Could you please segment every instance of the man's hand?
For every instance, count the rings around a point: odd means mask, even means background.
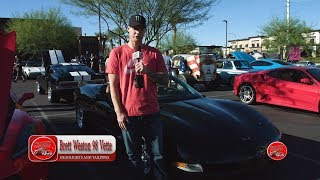
[[[126,114],[122,112],[115,113],[117,114],[117,119],[119,127],[123,130],[127,130],[126,125],[128,121],[128,118]]]
[[[147,71],[147,69],[141,61],[136,63],[135,64],[135,71],[137,72],[146,73]]]

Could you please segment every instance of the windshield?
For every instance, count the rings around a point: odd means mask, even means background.
[[[85,71],[90,74],[94,74],[94,71],[88,67],[84,65],[68,65],[62,66],[64,65],[60,65],[58,66],[54,66],[54,70],[60,73],[66,73],[78,71]]]
[[[41,62],[37,62],[31,61],[33,62],[27,62],[25,66],[28,67],[41,67],[42,65],[42,63]]]
[[[319,82],[320,82],[320,69],[315,68],[313,69],[307,69],[306,71],[314,78]]]
[[[236,69],[252,69],[252,68],[251,64],[247,61],[234,61],[234,66],[235,64]]]
[[[189,85],[185,83],[177,78],[172,76],[170,76],[170,80],[168,84],[168,86],[158,85],[157,84],[157,89],[159,101],[165,101],[167,100],[172,101],[176,101],[192,99],[201,98],[202,96],[201,94]]]
[[[283,65],[292,65],[292,64],[284,61],[278,60],[273,60],[273,62]]]

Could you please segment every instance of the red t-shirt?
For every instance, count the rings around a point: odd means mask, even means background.
[[[128,116],[142,116],[151,114],[159,112],[160,110],[157,98],[157,90],[156,83],[154,82],[143,73],[144,83],[144,88],[136,88],[134,85],[134,79],[136,74],[135,69],[135,60],[132,60],[132,54],[136,51],[127,45],[120,46],[114,49],[110,52],[109,59],[107,66],[106,73],[110,74],[114,74],[118,75],[120,83],[121,99],[126,111]],[[142,55],[142,61],[145,66],[150,70],[154,72],[163,72],[167,73],[167,70],[161,52],[155,48],[148,46],[144,45],[141,49]]]

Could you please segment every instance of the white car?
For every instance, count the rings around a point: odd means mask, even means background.
[[[26,78],[34,78],[40,75],[40,74],[45,72],[45,68],[43,67],[41,62],[37,61],[30,61],[26,62],[25,66],[22,67],[22,71]]]
[[[298,61],[298,63],[297,61],[295,65],[298,66],[308,66],[317,67],[315,63],[311,61]]]
[[[233,59],[225,59],[223,60],[217,60],[217,69],[218,77],[220,81],[221,84],[225,84],[233,86],[235,76],[239,75],[239,74],[257,71],[259,70],[254,70],[249,61],[245,60]]]

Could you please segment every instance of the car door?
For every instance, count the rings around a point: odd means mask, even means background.
[[[301,82],[301,79],[306,78],[310,79],[311,83],[312,82],[310,77],[305,73],[302,71],[294,69],[285,69],[287,70],[283,70],[283,80],[282,82],[278,84],[278,88],[283,90],[280,94],[282,101],[282,103],[287,106],[302,109],[311,109],[314,107],[316,99],[319,90],[317,85],[313,83],[311,84],[306,84]]]
[[[38,76],[38,82],[40,86],[41,87],[45,90],[47,90],[47,72],[41,72],[41,74],[42,75]],[[49,69],[46,70],[49,71]]]
[[[260,97],[259,101],[262,102],[273,104],[281,105],[282,101],[280,96],[279,95],[279,89],[278,89],[280,81],[282,81],[281,78],[281,70],[271,70],[271,71],[264,73],[263,72],[260,76],[261,79],[260,84],[257,84],[257,87],[259,87],[257,90],[260,96]]]
[[[233,69],[233,65],[231,61],[224,61],[223,64],[223,66],[220,74],[222,79],[223,79],[224,82],[228,84],[230,80],[233,73],[231,72],[235,71]]]

